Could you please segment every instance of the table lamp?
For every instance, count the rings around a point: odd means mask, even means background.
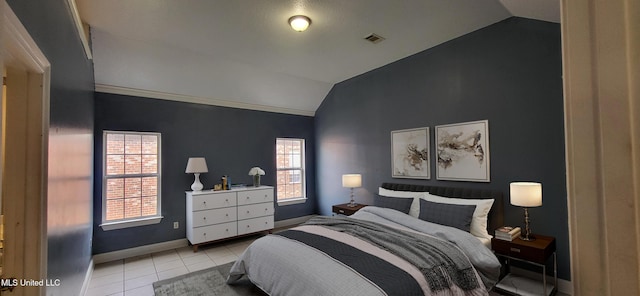
[[[359,174],[345,174],[343,175],[342,176],[342,186],[348,188],[350,188],[350,203],[347,205],[350,207],[354,207],[357,205],[354,201],[354,193],[353,188],[360,187],[361,187],[361,175]]]
[[[510,203],[515,206],[523,207],[525,220],[525,229],[521,233],[520,239],[527,241],[532,241],[536,239],[531,235],[530,222],[528,211],[528,207],[537,207],[542,205],[542,183],[526,182],[512,182],[510,185]]]
[[[190,157],[188,161],[185,173],[195,173],[195,180],[191,187],[192,191],[201,191],[203,188],[203,184],[200,182],[199,177],[200,173],[204,173],[208,172],[208,170],[205,158],[201,157]]]

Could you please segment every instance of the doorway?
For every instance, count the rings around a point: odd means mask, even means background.
[[[46,227],[48,131],[50,64],[6,2],[2,0],[0,4],[0,67],[3,71],[3,79],[0,120],[0,279],[16,279],[17,281],[2,281],[0,295],[44,295],[46,288],[38,284],[41,280],[46,281],[47,244]],[[32,281],[34,286],[21,285],[21,280]]]

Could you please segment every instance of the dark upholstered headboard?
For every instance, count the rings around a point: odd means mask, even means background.
[[[488,230],[489,234],[493,235],[495,229],[504,226],[504,214],[503,193],[500,191],[490,190],[474,189],[455,187],[446,187],[422,185],[401,184],[393,183],[384,183],[380,186],[386,189],[398,191],[427,192],[431,193],[431,194],[445,197],[471,199],[486,199],[491,198],[495,200],[488,216]]]

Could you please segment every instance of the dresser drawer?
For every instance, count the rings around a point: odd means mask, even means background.
[[[245,220],[238,221],[238,235],[246,234],[266,230],[273,229],[274,225],[274,216],[265,216],[267,217],[262,217]]]
[[[192,237],[188,240],[193,244],[197,244],[229,237],[235,236],[238,234],[237,230],[237,226],[236,222],[229,222],[231,223],[226,223],[207,226],[199,227],[193,229]]]
[[[238,206],[238,214],[237,216],[238,220],[241,220],[253,218],[265,216],[274,216],[274,206],[272,202],[267,203],[253,204],[248,205]]]
[[[237,220],[237,212],[236,207],[230,207],[228,208],[224,208],[209,210],[199,211],[193,212],[193,227],[199,227],[209,225],[222,223],[233,222]]]
[[[219,208],[235,206],[237,204],[235,192],[226,192],[222,193],[217,193],[203,194],[193,195],[193,203],[192,205],[193,211],[204,210]]]
[[[238,192],[238,205],[243,205],[268,202],[273,202],[273,188],[263,189],[249,190]]]

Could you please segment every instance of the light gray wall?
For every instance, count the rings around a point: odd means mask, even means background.
[[[438,185],[501,190],[505,195],[505,224],[522,225],[523,210],[509,205],[509,182],[527,180],[541,182],[543,186],[543,207],[530,209],[533,232],[557,237],[559,277],[570,280],[569,251],[565,173],[561,47],[560,24],[517,18],[510,18],[436,47],[335,85],[316,113],[317,186],[320,214],[330,214],[332,204],[348,202],[349,190],[341,187],[341,175],[345,173],[362,173],[363,187],[355,190],[357,202],[371,203],[379,185],[386,182]],[[438,125],[489,119],[491,183],[440,181],[435,180],[434,127]],[[418,127],[431,127],[431,180],[391,179],[390,131]]]

